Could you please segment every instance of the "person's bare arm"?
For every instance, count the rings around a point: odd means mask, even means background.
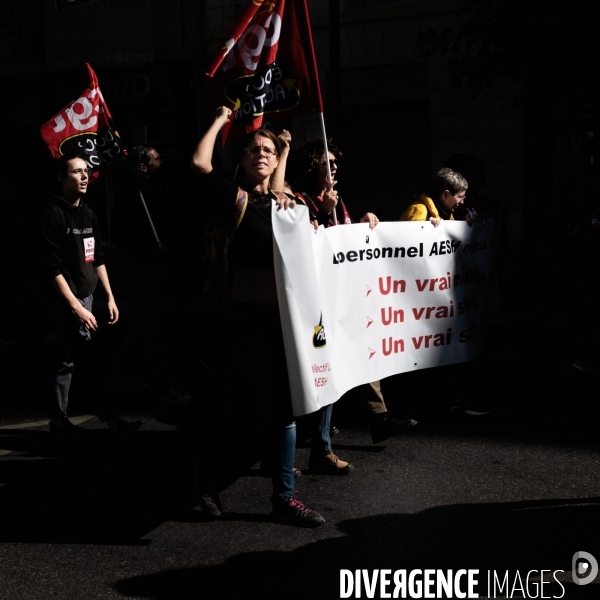
[[[283,191],[284,187],[287,160],[290,152],[290,145],[292,138],[290,132],[284,129],[278,137],[282,142],[283,148],[278,159],[278,164],[271,178],[269,189],[276,191]]]
[[[206,132],[200,140],[193,155],[191,165],[193,170],[205,174],[209,173],[213,170],[212,161],[212,156],[217,136],[220,131],[230,119],[232,112],[228,107],[219,107],[216,112],[215,119]]]
[[[97,322],[93,314],[86,309],[82,305],[72,292],[63,275],[59,274],[54,278],[53,285],[56,292],[63,297],[70,307],[75,317],[82,325],[88,329],[97,330],[98,327]]]
[[[108,277],[107,271],[105,265],[100,265],[102,266],[97,267],[97,273],[101,283],[106,293],[108,300],[109,324],[114,324],[118,321],[119,317],[119,312],[114,299]]]

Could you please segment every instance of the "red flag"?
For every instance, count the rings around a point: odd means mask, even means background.
[[[89,167],[93,169],[91,179],[97,178],[100,171],[111,165],[115,165],[123,160],[127,155],[118,133],[115,129],[112,118],[100,90],[97,78],[90,65],[86,63],[90,79],[90,84],[83,92],[80,97],[71,103],[48,122],[42,126],[40,132],[55,159],[70,153],[79,153],[85,156]]]
[[[228,35],[220,51],[207,68],[209,97],[214,106],[227,106],[234,111],[234,117],[222,132],[224,143],[231,127],[233,133],[247,133],[261,127],[264,118],[284,117],[290,114],[323,110],[306,0],[252,0]]]

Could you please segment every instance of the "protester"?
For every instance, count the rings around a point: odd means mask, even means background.
[[[461,174],[445,167],[438,171],[432,182],[429,191],[420,195],[400,216],[400,221],[430,221],[435,228],[439,227],[443,220],[454,220],[454,213],[465,201],[469,184]],[[450,410],[456,415],[472,417],[488,415],[491,410],[486,400],[474,395],[471,388],[466,388],[462,383],[467,375],[463,372],[467,368],[464,363],[448,366],[445,370],[448,382],[447,389],[454,398]],[[471,225],[476,218],[476,214],[472,216],[467,212],[464,219]]]
[[[123,319],[127,325],[127,331],[116,354],[112,384],[116,389],[142,393],[152,388],[163,401],[178,405],[185,404],[192,399],[189,373],[197,368],[192,364],[185,349],[190,343],[191,333],[184,311],[180,310],[192,283],[187,260],[189,254],[183,251],[181,241],[190,238],[184,234],[181,214],[187,214],[187,194],[174,186],[157,149],[144,143],[133,147],[128,156],[129,171],[124,169],[114,181],[115,205],[111,221],[111,240],[118,251],[125,277],[121,299],[123,306]]]
[[[91,334],[99,329],[99,324],[93,312],[93,293],[99,279],[105,291],[108,302],[109,324],[114,325],[119,319],[119,311],[114,299],[105,265],[98,220],[95,214],[83,201],[89,182],[89,170],[86,162],[81,156],[64,156],[57,161],[58,177],[63,189],[62,196],[51,196],[47,206],[41,211],[41,257],[47,294],[42,294],[48,318],[45,340],[45,364],[53,405],[50,411],[50,430],[59,433],[83,433],[82,429],[71,422],[67,415],[69,392],[73,370],[72,351],[79,343],[91,340]],[[103,414],[111,430],[136,430],[142,422],[129,423],[116,417],[112,410],[110,415]]]
[[[433,180],[430,192],[421,194],[402,214],[398,220],[403,221],[430,221],[434,227],[438,227],[444,219],[449,220],[454,220],[453,212],[465,201],[468,184],[466,179],[459,173],[455,172],[448,168],[441,168]]]
[[[309,217],[316,226],[332,227],[336,224],[349,224],[353,222],[348,210],[335,188],[337,181],[338,168],[342,153],[336,145],[329,143],[327,157],[322,139],[313,139],[306,142],[297,152],[297,162],[295,166],[298,182],[295,189],[307,190],[296,194],[305,201],[309,209]],[[331,433],[338,428],[331,428],[331,416],[334,405],[328,405],[312,416],[314,432],[311,438],[311,454],[309,465],[311,469],[332,474],[347,474],[353,469],[352,465],[342,460],[332,452]],[[378,443],[417,424],[415,419],[397,419],[389,414],[380,388],[380,382],[374,382],[370,384],[376,398],[368,401],[369,411],[369,425],[373,443]],[[380,221],[375,214],[368,212],[360,219],[360,223],[368,223],[372,230]],[[330,182],[327,167],[329,161],[331,176]]]
[[[271,222],[272,200],[276,201],[279,209],[292,209],[296,203],[282,192],[278,194],[269,190],[270,179],[278,163],[281,147],[279,139],[269,131],[259,130],[251,135],[244,148],[240,161],[239,185],[225,178],[213,168],[212,155],[218,134],[233,114],[229,108],[219,107],[213,122],[198,144],[192,160],[192,168],[199,176],[205,210],[221,220],[232,233],[227,253],[231,284],[229,292],[230,360],[236,371],[235,378],[240,385],[232,401],[235,405],[235,421],[222,424],[227,430],[227,449],[219,449],[218,468],[213,464],[198,468],[200,507],[212,517],[219,517],[221,512],[218,494],[246,467],[258,461],[266,444],[272,471],[272,518],[277,521],[304,526],[317,526],[325,521],[320,514],[305,507],[294,490],[294,460],[296,436],[296,424],[293,418],[278,305],[273,262],[273,234]],[[269,365],[267,376],[263,365]]]

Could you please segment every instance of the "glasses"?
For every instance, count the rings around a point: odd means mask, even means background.
[[[328,164],[326,163],[329,162],[330,168],[331,169],[337,168],[339,165],[337,159],[329,159],[329,161],[326,161],[321,162],[319,166],[324,167]]]
[[[262,152],[268,157],[270,158],[277,155],[277,152],[273,148],[262,146],[256,146],[246,148],[246,152],[252,155],[258,154]]]
[[[458,195],[455,196],[457,200],[464,200],[466,198],[466,194],[462,193],[464,194]]]
[[[91,173],[91,170],[87,168],[84,169],[80,168],[79,168],[68,172],[70,173],[78,175],[82,175],[84,172],[87,176],[88,175]]]

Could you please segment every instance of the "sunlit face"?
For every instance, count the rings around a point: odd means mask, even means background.
[[[316,172],[317,184],[320,190],[325,188],[328,184],[328,174],[325,153],[323,153],[320,158],[318,168]],[[338,165],[335,155],[328,151],[332,180],[336,180]]]
[[[449,190],[445,190],[442,194],[440,198],[441,203],[449,212],[453,212],[458,206],[464,203],[466,196],[466,190],[463,190],[454,194],[450,194]]]
[[[257,180],[263,180],[271,176],[278,164],[278,153],[272,140],[266,137],[256,135],[251,140],[246,148],[243,156],[240,162],[244,169],[247,176]]]
[[[78,158],[74,158],[67,162],[68,167],[65,175],[59,176],[59,180],[62,184],[65,197],[70,200],[75,199],[86,193],[89,180],[89,170],[86,162],[82,159]]]
[[[147,171],[151,172],[155,171],[161,167],[162,161],[158,152],[153,148],[149,149],[146,154],[147,158],[148,156],[148,161],[147,165],[143,165]]]

